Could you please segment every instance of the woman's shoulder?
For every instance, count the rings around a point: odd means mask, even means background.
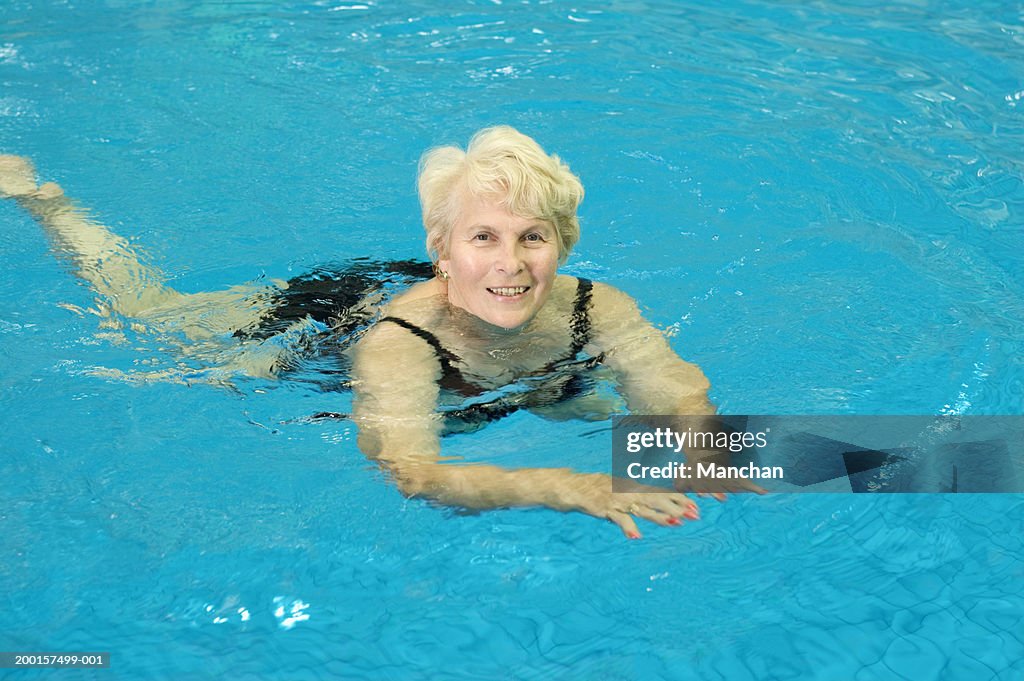
[[[442,294],[443,292],[440,282],[435,278],[419,282],[411,286],[391,300],[388,307],[402,306],[418,301],[435,297]]]
[[[392,365],[395,356],[425,355],[431,353],[431,345],[423,343],[422,336],[424,330],[428,332],[436,326],[442,301],[441,292],[436,280],[432,279],[415,284],[389,300],[379,311],[377,319],[361,337],[355,349],[358,356],[368,357],[373,356]]]
[[[636,303],[630,295],[610,284],[581,277],[574,277],[567,275],[559,275],[559,280],[564,279],[563,287],[567,291],[575,291],[577,296],[585,294],[589,296],[591,311],[597,313],[608,312],[613,314],[617,312],[629,310],[635,307]]]
[[[591,337],[594,342],[604,345],[617,343],[623,335],[650,330],[650,324],[644,319],[634,298],[620,289],[610,284],[594,281],[590,289],[590,296],[587,314],[593,333]]]
[[[382,317],[397,317],[418,325],[433,323],[443,308],[445,299],[443,287],[437,279],[431,279],[426,281],[418,282],[387,302],[382,311]]]

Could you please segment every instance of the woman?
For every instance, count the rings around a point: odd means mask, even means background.
[[[431,150],[420,161],[419,188],[428,248],[436,276],[415,284],[381,307],[371,296],[357,305],[344,305],[346,317],[377,319],[351,351],[355,419],[363,452],[387,468],[403,493],[473,510],[526,505],[579,511],[614,522],[629,538],[640,538],[635,516],[666,526],[699,517],[695,504],[685,495],[636,486],[632,492],[614,493],[608,475],[579,473],[565,468],[505,469],[488,465],[441,464],[441,436],[452,428],[464,429],[523,408],[551,418],[606,418],[610,406],[587,388],[594,373],[610,373],[631,412],[643,414],[711,414],[707,379],[697,367],[678,358],[664,338],[640,314],[632,298],[615,288],[557,273],[580,236],[576,211],[584,192],[579,180],[558,157],[547,155],[534,140],[505,125],[477,132],[465,151],[450,146]],[[55,184],[36,186],[31,166],[22,158],[0,156],[0,194],[15,197],[71,255],[79,271],[120,315],[143,320],[149,328],[184,332],[191,341],[212,339],[234,329],[242,351],[218,369],[224,376],[240,370],[251,375],[272,376],[284,365],[282,344],[266,344],[268,319],[278,332],[312,323],[305,311],[281,324],[278,313],[307,282],[236,288],[225,292],[185,295],[173,290],[120,239],[76,210]]]

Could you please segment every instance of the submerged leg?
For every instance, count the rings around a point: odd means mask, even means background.
[[[258,320],[270,308],[273,286],[234,286],[226,291],[183,294],[166,285],[166,278],[157,268],[145,263],[145,259],[124,239],[89,217],[86,211],[74,204],[56,183],[36,184],[34,170],[29,160],[18,156],[0,155],[0,197],[13,198],[35,218],[63,253],[69,257],[78,276],[87,282],[117,314],[157,326],[162,330],[178,330],[193,338],[204,338],[239,329]]]
[[[139,317],[145,310],[175,302],[182,295],[164,284],[164,278],[155,268],[147,267],[125,239],[114,234],[107,228],[89,218],[85,211],[73,204],[55,182],[36,187],[34,171],[29,160],[16,156],[0,156],[0,194],[13,198],[39,222],[58,247],[71,259],[77,275],[90,284],[95,291],[109,302],[113,310],[128,317]]]
[[[156,268],[145,263],[145,258],[123,238],[89,217],[85,211],[73,203],[55,183],[37,184],[31,161],[20,156],[0,155],[0,198],[13,198],[37,220],[62,253],[68,256],[78,276],[89,284],[111,310],[119,315],[141,323],[141,331],[172,335],[171,342],[184,358],[207,366],[208,378],[199,377],[194,369],[175,369],[131,375],[131,380],[158,380],[223,382],[238,374],[271,378],[289,354],[289,350],[276,342],[240,342],[231,336],[233,332],[257,323],[274,306],[274,293],[281,289],[277,284],[235,286],[223,291],[184,294],[167,285],[165,276]]]

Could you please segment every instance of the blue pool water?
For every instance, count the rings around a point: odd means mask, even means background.
[[[8,0],[0,6],[0,152],[25,154],[105,224],[134,241],[184,291],[210,290],[263,276],[287,279],[329,259],[423,255],[413,177],[419,153],[432,144],[464,141],[482,125],[510,122],[565,158],[585,182],[584,238],[565,271],[608,281],[635,296],[681,354],[703,366],[723,411],[770,414],[1021,414],[1024,407],[1024,17],[1018,4],[997,2],[618,2],[600,10],[559,2],[276,2]],[[350,425],[284,423],[320,410],[345,411],[347,398],[300,382],[239,381],[236,388],[104,380],[96,369],[140,372],[174,367],[179,359],[150,336],[102,324],[90,292],[54,258],[38,226],[11,202],[0,202],[0,556],[0,650],[111,651],[111,670],[0,671],[0,678],[201,679],[1017,679],[1024,675],[1024,503],[1005,495],[779,495],[702,504],[704,520],[678,528],[643,527],[644,540],[627,543],[613,526],[583,516],[528,509],[464,516],[404,498],[358,453]],[[605,424],[556,424],[519,414],[472,435],[445,441],[449,454],[511,466],[550,465],[607,471],[609,437]]]

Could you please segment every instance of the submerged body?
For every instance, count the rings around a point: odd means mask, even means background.
[[[606,285],[557,273],[580,233],[575,211],[584,193],[578,180],[557,157],[546,155],[533,140],[507,127],[478,132],[466,152],[450,146],[428,152],[421,165],[420,194],[434,274],[388,299],[381,288],[359,287],[368,270],[352,270],[336,282],[313,279],[236,287],[222,292],[185,294],[176,291],[122,239],[89,218],[52,183],[37,187],[30,163],[18,157],[0,156],[0,196],[12,197],[33,214],[61,249],[70,255],[78,275],[91,284],[114,315],[138,322],[145,330],[177,334],[181,353],[210,363],[211,382],[228,381],[238,373],[272,378],[288,365],[295,346],[275,341],[281,337],[337,334],[339,329],[361,327],[354,344],[340,349],[351,360],[353,414],[361,450],[386,468],[404,494],[473,509],[536,505],[564,511],[576,510],[615,522],[629,537],[639,537],[635,516],[667,526],[698,518],[695,505],[687,496],[638,485],[628,492],[613,493],[610,476],[555,468],[508,469],[487,465],[458,465],[442,462],[441,443],[445,432],[471,430],[522,408],[549,418],[606,418],[624,405],[634,414],[713,414],[714,408],[707,399],[708,381],[698,367],[681,359],[625,293]],[[428,274],[424,267],[401,263],[385,267],[393,281],[410,282]],[[612,383],[622,401],[588,389],[597,376]],[[750,487],[742,484],[708,489],[721,499],[723,490]],[[154,377],[174,380],[175,371]],[[313,319],[327,309],[329,320]]]

